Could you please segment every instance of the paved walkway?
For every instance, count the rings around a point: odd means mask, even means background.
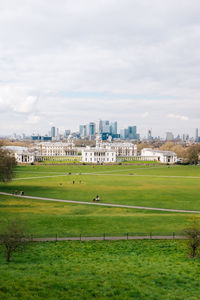
[[[35,238],[29,239],[30,241],[37,242],[41,242],[60,241],[89,241],[116,240],[144,240],[148,239],[159,240],[163,240],[182,239],[186,239],[186,237],[182,236],[149,236],[151,235],[143,236],[132,236],[126,235],[128,236],[112,236],[94,237],[81,237],[83,236],[77,237],[65,237],[59,238],[61,237],[45,238]]]
[[[187,213],[200,214],[200,211],[186,210],[171,209],[163,208],[157,208],[138,206],[127,205],[113,204],[106,203],[88,202],[83,201],[67,200],[60,199],[48,198],[32,196],[25,196],[15,195],[10,193],[0,192],[0,195],[12,196],[20,198],[35,199],[35,200],[50,201],[58,202],[71,203],[78,204],[93,205],[98,206],[115,207],[119,208],[138,209],[146,210],[159,211],[170,212]]]

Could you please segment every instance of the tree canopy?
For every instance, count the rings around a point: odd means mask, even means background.
[[[16,165],[16,161],[14,156],[8,151],[2,148],[2,145],[0,145],[0,182],[5,182],[11,180],[13,176],[13,169]]]

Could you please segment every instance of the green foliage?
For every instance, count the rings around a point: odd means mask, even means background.
[[[2,227],[1,229],[0,236],[0,244],[2,244],[4,246],[5,250],[6,261],[9,263],[11,259],[11,254],[12,256],[13,252],[20,249],[21,250],[23,245],[26,243],[25,240],[25,236],[24,225],[19,218],[17,219],[9,220],[7,226],[2,231]]]
[[[5,182],[11,180],[13,176],[13,168],[16,167],[16,161],[14,157],[6,150],[3,150],[0,144],[0,182]]]
[[[200,220],[196,218],[193,218],[190,222],[189,226],[188,227],[184,229],[184,233],[186,236],[188,240],[187,239],[187,243],[189,251],[190,257],[194,258],[195,257],[199,254],[200,244],[200,226],[198,222]]]

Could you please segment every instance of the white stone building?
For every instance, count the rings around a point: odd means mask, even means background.
[[[143,148],[141,152],[141,157],[145,159],[146,157],[146,160],[159,161],[162,163],[170,163],[170,164],[178,162],[177,161],[177,154],[175,152],[169,151],[164,151],[148,148]]]
[[[116,162],[116,152],[112,150],[105,149],[99,148],[84,148],[86,149],[82,150],[82,162],[91,163],[112,163]]]
[[[18,164],[19,163],[26,163],[31,164],[29,163],[34,163],[35,159],[35,155],[34,153],[24,152],[18,153],[20,152],[16,152],[15,154],[15,158]]]
[[[46,143],[42,143],[38,144],[38,148],[40,148],[40,154],[43,156],[61,156],[72,155],[76,155],[77,153],[76,149],[74,148],[74,144],[72,143],[53,142],[52,142],[44,142]]]
[[[97,141],[96,146],[97,144],[97,147],[105,149],[108,149],[116,152],[116,156],[137,156],[137,145],[132,143],[120,142],[109,143],[107,142]]]

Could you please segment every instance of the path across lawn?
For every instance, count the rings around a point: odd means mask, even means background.
[[[24,196],[12,194],[10,193],[0,192],[0,195],[11,196],[15,196],[13,197],[32,199],[46,201],[62,202],[67,203],[71,203],[89,205],[104,206],[111,207],[126,208],[139,209],[146,210],[159,211],[185,213],[193,213],[200,214],[200,211],[186,210],[171,209],[165,208],[157,208],[138,206],[123,205],[117,204],[102,203],[92,202],[80,201],[70,200],[56,199],[52,198],[48,198],[32,196]]]

